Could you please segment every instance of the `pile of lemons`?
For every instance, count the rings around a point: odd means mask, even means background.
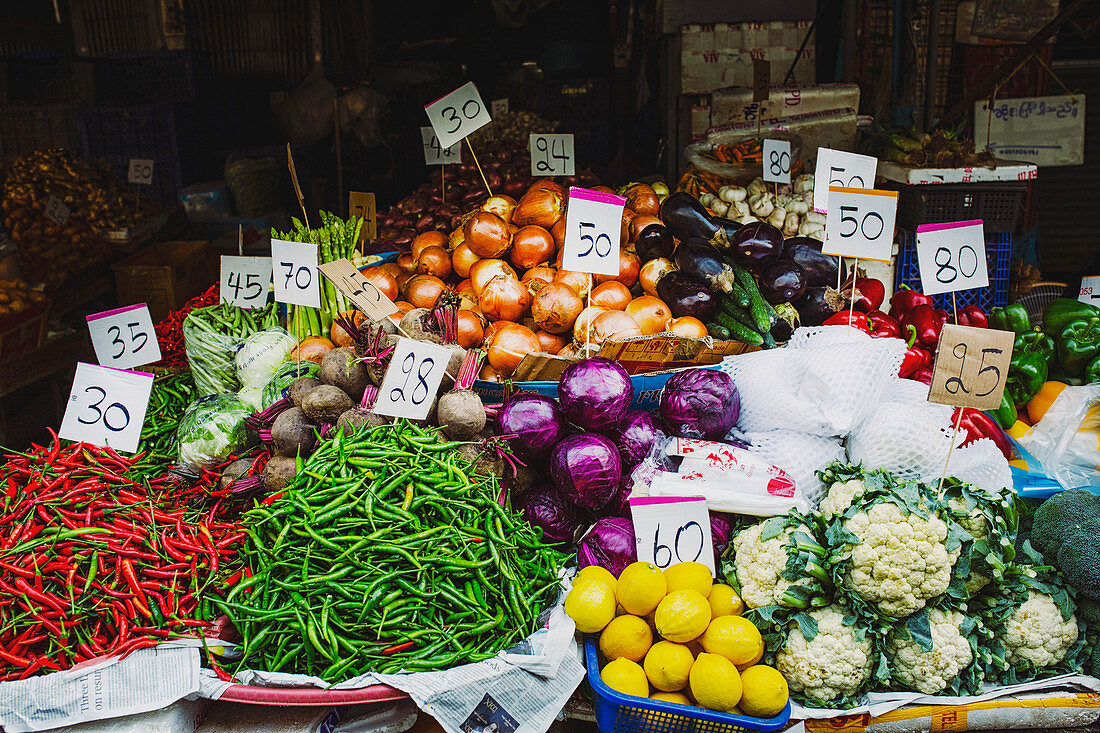
[[[784,709],[789,695],[786,681],[776,669],[758,663],[764,654],[764,643],[756,626],[740,616],[744,606],[732,587],[712,582],[710,570],[703,564],[691,562],[675,564],[662,571],[652,563],[636,562],[626,568],[617,579],[603,567],[589,566],[578,572],[564,608],[581,632],[599,635],[599,649],[606,662],[601,671],[602,682],[621,693],[759,718],[773,718]]]

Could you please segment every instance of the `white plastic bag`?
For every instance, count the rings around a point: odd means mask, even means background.
[[[1100,383],[1083,386],[1065,388],[1058,396],[1040,421],[1019,438],[1018,442],[1038,460],[1044,473],[1053,478],[1065,489],[1086,488],[1100,494],[1100,390]]]

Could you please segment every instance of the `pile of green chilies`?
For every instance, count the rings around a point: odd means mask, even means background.
[[[195,397],[195,387],[193,378],[190,372],[160,374],[154,380],[137,451],[144,454],[143,459],[134,466],[133,472],[140,472],[149,477],[158,475],[179,458],[176,446],[178,421]]]
[[[241,515],[249,536],[240,555],[254,575],[238,584],[223,602],[215,600],[244,637],[242,668],[310,674],[334,683],[366,673],[434,670],[485,659],[525,638],[537,628],[539,614],[558,596],[558,572],[567,556],[541,541],[541,532],[495,501],[500,492],[495,478],[476,474],[434,428],[421,429],[403,419],[393,424],[362,428],[358,433],[325,439],[280,497]]]
[[[192,310],[186,317],[182,328],[188,358],[198,396],[235,392],[241,387],[236,373],[235,358],[238,344],[253,333],[279,325],[277,303],[270,303],[261,308],[250,310],[241,308],[225,303]]]

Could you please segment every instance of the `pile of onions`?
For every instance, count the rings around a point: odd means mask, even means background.
[[[516,323],[507,323],[494,330],[492,336],[488,338],[485,344],[489,364],[501,378],[511,376],[525,355],[539,352],[539,341],[533,331],[526,327]]]

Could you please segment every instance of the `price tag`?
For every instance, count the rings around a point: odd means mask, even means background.
[[[376,414],[420,420],[428,416],[451,357],[451,350],[441,345],[401,337],[397,344],[381,386],[373,410]]]
[[[97,359],[101,365],[125,369],[160,361],[161,353],[147,304],[141,303],[86,316],[86,320]]]
[[[62,227],[68,222],[71,212],[69,208],[57,197],[52,195],[48,197],[44,212],[45,216],[57,225]]]
[[[814,210],[824,214],[828,210],[829,186],[835,186],[850,188],[873,188],[878,162],[877,158],[828,148],[818,148],[818,155],[815,168],[814,199]]]
[[[321,264],[319,268],[323,275],[360,310],[374,321],[380,321],[399,310],[394,303],[374,285],[367,280],[363,275],[349,260],[343,258],[333,262]]]
[[[492,121],[489,112],[473,82],[469,82],[424,108],[441,146],[450,147]]]
[[[1082,278],[1078,301],[1095,305],[1100,305],[1100,275],[1095,275]]]
[[[493,118],[505,115],[509,113],[509,99],[507,98],[492,100],[491,105],[491,114]]]
[[[137,450],[154,378],[152,374],[83,363],[78,363],[59,434],[61,438],[110,447],[118,451],[133,452]]]
[[[359,242],[366,241],[374,241],[377,237],[377,227],[375,193],[349,192],[349,215],[361,218],[363,222],[360,233]]]
[[[529,138],[529,146],[531,161],[531,176],[570,176],[575,174],[574,136],[570,133],[565,134],[531,134]]]
[[[271,239],[275,302],[285,303],[320,308],[320,285],[317,273],[318,265],[318,244],[302,243]]]
[[[715,573],[713,545],[710,529],[710,518],[706,499],[702,497],[634,497],[629,500],[637,547],[638,561],[652,563],[663,570],[679,562],[698,562],[708,566],[713,577]]]
[[[916,239],[918,262],[923,292],[928,295],[944,293],[974,288],[989,287],[983,223],[980,219],[961,222],[918,225]]]
[[[421,127],[422,141],[426,165],[440,165],[461,163],[461,142],[446,148],[441,147],[434,131],[431,127]]]
[[[771,76],[770,61],[759,58],[753,58],[753,102],[767,101],[770,96],[770,86]]]
[[[241,308],[257,308],[266,305],[269,287],[272,281],[272,257],[235,256],[225,255],[220,258],[220,300]]]
[[[562,269],[595,274],[618,275],[620,266],[619,257],[621,225],[626,198],[615,195],[574,187],[569,190]]]
[[[150,185],[152,182],[152,177],[154,164],[154,160],[150,159],[129,159],[128,179],[128,183]]]
[[[1015,334],[1011,332],[947,324],[943,327],[938,344],[928,400],[935,403],[986,410],[995,409],[1000,406],[1008,375]]]
[[[822,248],[822,253],[885,262],[891,261],[898,192],[892,191],[843,188],[832,186],[830,190],[830,206],[826,216],[826,240]]]
[[[765,139],[763,143],[763,181],[772,183],[791,184],[791,148],[790,141],[784,140]]]

